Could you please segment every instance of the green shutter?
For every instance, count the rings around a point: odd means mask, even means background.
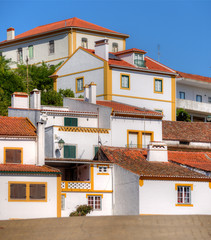
[[[78,119],[76,118],[66,118],[65,116],[64,121],[64,126],[76,126],[77,128],[78,124]]]
[[[76,146],[66,146],[68,145],[64,146],[64,158],[76,158]]]
[[[34,55],[33,57],[33,46],[29,46],[29,58],[32,59],[33,59]]]
[[[99,147],[97,145],[95,148],[95,155],[96,155],[99,149]]]

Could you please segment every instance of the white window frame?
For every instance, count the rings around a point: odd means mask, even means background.
[[[177,204],[186,205],[186,204],[189,205],[191,204],[191,186],[186,186],[178,185],[177,188]],[[190,194],[189,195],[189,196],[186,195]],[[188,191],[186,190],[189,189]],[[178,200],[181,199],[180,201]],[[180,195],[181,193],[181,197]]]
[[[108,173],[108,167],[106,166],[99,166],[98,169],[98,173]]]
[[[51,55],[55,53],[55,41],[54,40],[50,40],[49,43],[49,55]],[[53,44],[53,52],[51,52],[51,44]]]
[[[87,202],[88,206],[92,206],[93,207],[92,210],[95,211],[101,211],[102,209],[102,196],[98,195],[88,195],[87,198]],[[97,208],[96,210],[96,203],[97,199],[95,198],[100,198],[100,208]],[[89,203],[89,198],[93,198],[93,206],[90,204]]]
[[[84,48],[88,49],[88,39],[86,38],[82,38],[81,41],[81,46]]]

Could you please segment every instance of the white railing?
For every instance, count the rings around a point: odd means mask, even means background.
[[[77,190],[90,190],[91,188],[91,182],[87,181],[63,181],[62,180],[61,185],[62,190],[68,191]]]
[[[176,102],[176,107],[178,108],[182,108],[186,110],[189,110],[194,111],[199,113],[210,114],[211,114],[211,105],[210,103],[206,103],[189,100],[183,99],[177,99]]]

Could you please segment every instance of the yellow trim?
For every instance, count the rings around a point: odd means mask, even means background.
[[[191,187],[191,192],[193,189],[193,184],[175,184],[175,190],[177,190],[177,187],[180,186],[184,186]]]
[[[109,66],[109,64],[106,60],[104,63],[104,100],[112,100],[112,71]]]
[[[175,206],[189,207],[193,207],[193,204],[175,204]]]
[[[66,199],[66,193],[61,193],[61,195],[65,196]]]
[[[59,173],[57,176],[57,217],[61,217],[61,176]]]
[[[58,76],[58,78],[69,76],[82,73],[96,70],[100,69],[104,69],[104,67],[97,67],[99,68],[95,68],[81,71],[80,72],[76,72],[68,74]]]
[[[113,40],[123,41],[125,38],[125,36],[115,37],[111,37],[113,36],[108,33],[96,33],[91,30],[85,29],[82,30],[78,29],[77,28],[77,33],[83,35],[88,35],[100,37],[102,40],[104,37],[105,36],[110,36],[107,38],[115,39]],[[91,32],[93,33],[88,33],[85,31]],[[126,38],[128,38],[127,36]]]
[[[58,76],[57,75],[53,75],[55,76],[52,76],[53,82],[53,88],[56,92],[57,90],[57,80]]]
[[[161,94],[163,94],[164,90],[163,78],[160,78],[154,77],[154,93]],[[162,84],[162,91],[160,92],[155,90],[155,81],[157,80],[161,80]]]
[[[122,73],[120,75],[120,89],[126,90],[130,90],[130,85],[131,87],[130,80],[130,74],[126,74]],[[128,88],[124,87],[122,87],[122,76],[128,76],[129,78],[129,87]]]
[[[123,43],[123,50],[126,50],[126,40],[124,38]]]
[[[141,188],[144,184],[144,180],[139,179],[139,185]]]
[[[63,127],[59,127],[58,131],[73,132],[80,132],[95,133],[103,133],[108,134],[110,129],[97,128],[93,128],[79,127],[75,127],[61,126]]]
[[[172,77],[171,80],[172,91],[171,96],[172,94],[172,100],[171,98],[172,102],[172,119],[170,120],[175,121],[176,121],[176,82],[175,77]]]
[[[72,52],[72,43],[71,45],[72,41],[72,35],[70,30],[68,33],[68,56],[71,56]]]
[[[141,131],[141,148],[143,144],[142,141],[142,140],[144,133],[149,134],[151,134],[151,142],[154,141],[154,132],[152,131]]]
[[[84,91],[84,76],[79,77],[75,78],[75,87],[76,93],[82,93]],[[77,82],[80,78],[81,79],[83,80],[83,87],[81,91],[78,91],[77,86]]]
[[[19,164],[23,164],[23,148],[21,147],[4,147],[4,164],[7,164],[6,161],[6,150],[9,149],[17,150],[21,150],[21,163]],[[7,163],[9,164],[11,163]]]
[[[90,165],[91,177],[91,190],[94,190],[94,165],[92,164]]]
[[[73,53],[76,49],[76,30],[74,30],[72,31],[72,35],[73,37],[72,36],[73,42]]]
[[[97,167],[103,166],[107,166],[105,167],[109,168],[109,165],[105,164],[97,164]]]
[[[86,194],[86,198],[88,198],[88,196],[101,196],[101,198],[103,198],[103,194]]]
[[[115,94],[111,94],[111,96],[123,97],[128,98],[132,98],[146,100],[150,100],[154,101],[165,102],[172,103],[172,101],[168,100],[156,99],[150,98],[146,98],[134,96],[123,95]],[[102,95],[97,95],[97,97],[105,96],[104,97],[105,99],[106,95],[107,94],[100,94]]]
[[[38,62],[30,65],[37,65],[42,63],[42,62],[46,63],[55,61],[65,59],[69,57],[67,56],[65,57],[63,57],[59,58],[46,61]],[[16,67],[15,69],[17,69]]]
[[[151,141],[154,141],[154,133],[153,131],[149,131],[133,130],[127,130],[127,143],[128,147],[130,143],[129,142],[129,133],[135,133],[139,134],[137,136],[137,142],[138,148],[142,148],[142,137],[144,133],[149,134],[151,134]]]
[[[8,184],[8,202],[47,202],[47,182],[26,182],[22,181],[24,182],[19,181],[15,182],[17,181],[9,181]],[[10,199],[10,185],[13,184],[25,184],[26,186],[26,199],[19,199],[21,200],[15,199]],[[45,184],[45,199],[43,200],[30,200],[30,184]]]
[[[97,175],[111,175],[108,173],[97,173]]]
[[[209,182],[209,187],[211,190],[211,182]]]
[[[113,193],[113,190],[98,190],[84,189],[62,189],[62,192],[83,192],[98,193],[102,193],[100,192],[107,193]]]

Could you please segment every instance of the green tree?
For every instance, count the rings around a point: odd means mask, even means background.
[[[191,120],[190,116],[184,109],[180,108],[181,109],[177,109],[177,121],[180,121],[191,122]]]

